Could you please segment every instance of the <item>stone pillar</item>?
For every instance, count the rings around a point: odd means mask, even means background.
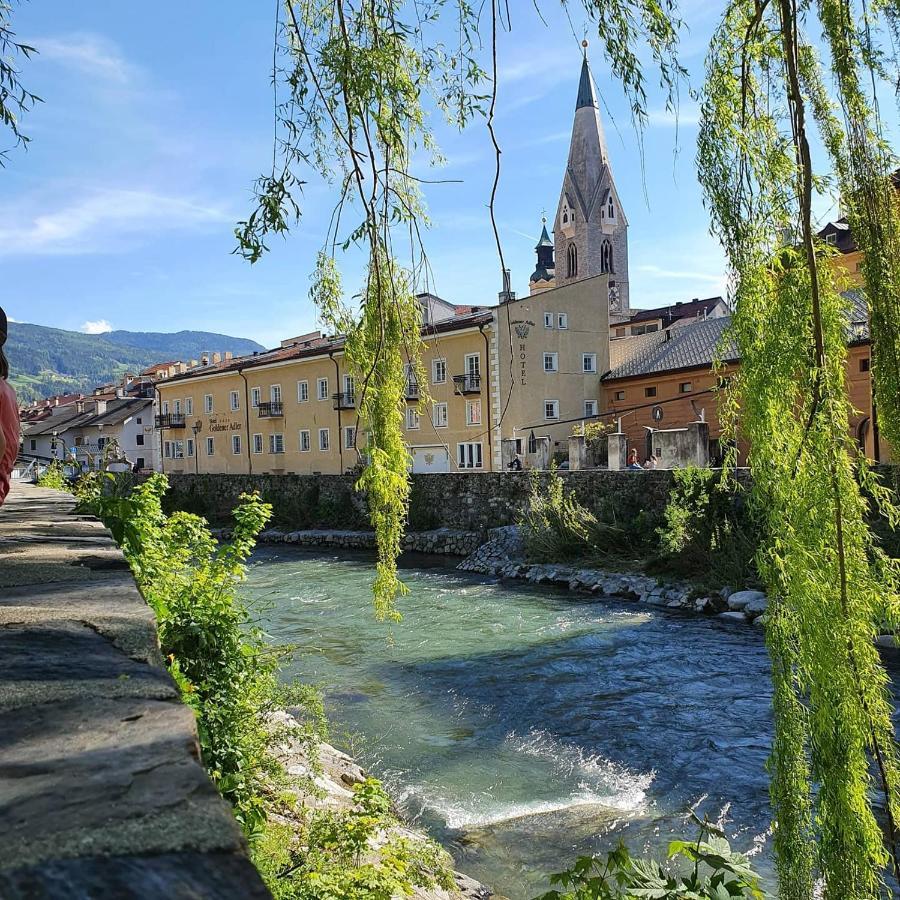
[[[627,439],[625,433],[612,433],[607,436],[608,446],[608,468],[611,470],[617,470],[624,469],[626,465],[627,455]]]
[[[691,458],[691,464],[700,467],[709,467],[709,424],[703,421],[698,421],[688,424],[687,428]]]
[[[580,470],[586,468],[586,441],[584,435],[571,435],[568,440],[568,448],[569,470],[574,471]]]

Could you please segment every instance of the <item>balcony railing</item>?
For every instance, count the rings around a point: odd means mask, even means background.
[[[341,392],[333,395],[333,408],[337,410],[355,409],[355,394],[352,392]]]
[[[459,375],[453,377],[456,391],[461,394],[481,393],[481,378],[480,374],[465,374]]]
[[[408,401],[416,401],[420,399],[420,388],[417,381],[407,381],[405,397]]]
[[[179,413],[167,413],[155,415],[155,426],[158,429],[173,428],[185,428],[185,418],[183,414]]]
[[[281,417],[284,415],[283,410],[283,401],[271,401],[269,402],[261,402],[258,406],[258,417],[262,418]]]

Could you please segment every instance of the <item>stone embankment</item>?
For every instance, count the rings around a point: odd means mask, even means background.
[[[68,900],[179,897],[252,900],[271,896],[249,859],[239,827],[201,765],[194,715],[181,701],[160,655],[153,614],[139,593],[126,562],[107,530],[96,519],[75,514],[71,495],[17,483],[0,511],[0,835],[0,896],[6,900]]]
[[[262,543],[287,543],[305,547],[363,550],[376,550],[375,532],[363,531],[313,529],[307,530],[287,530],[272,528],[261,532],[257,540]],[[481,545],[483,538],[480,533],[443,528],[426,531],[410,532],[404,536],[403,549],[412,552],[466,557],[471,554]],[[220,539],[227,540],[231,537],[231,529],[217,529],[212,532]]]
[[[312,780],[317,790],[302,793],[296,803],[308,809],[348,810],[353,804],[353,787],[367,779],[367,773],[349,756],[325,742],[320,743],[318,749],[318,772],[309,767],[306,747],[301,738],[292,737],[297,720],[287,711],[273,713],[272,722],[282,737],[279,758],[287,774],[301,780]],[[465,897],[474,900],[487,900],[495,895],[485,886],[463,874],[453,872],[457,890],[452,893],[440,888],[414,890],[412,896],[421,900],[460,900]],[[425,836],[413,829],[400,825],[392,829],[390,834],[381,835],[381,842],[394,837],[401,837],[412,842],[422,841]],[[295,822],[286,814],[278,819],[289,826]]]
[[[715,616],[723,620],[763,625],[767,603],[765,593],[752,590],[735,591],[726,586],[708,594],[699,594],[695,585],[672,583],[662,584],[652,576],[559,564],[527,563],[521,535],[517,526],[506,526],[490,530],[489,539],[457,566],[461,570],[503,578],[519,579],[534,584],[551,584],[577,591],[606,595],[657,606]]]

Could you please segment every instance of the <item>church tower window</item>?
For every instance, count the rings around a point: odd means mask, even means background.
[[[610,273],[613,271],[612,262],[612,246],[610,240],[604,240],[601,246],[601,273]]]
[[[567,277],[572,278],[577,276],[578,272],[578,261],[577,246],[573,243],[569,245],[567,252]]]
[[[614,207],[612,198],[610,197],[608,204],[608,210],[607,210],[609,219],[614,217]]]

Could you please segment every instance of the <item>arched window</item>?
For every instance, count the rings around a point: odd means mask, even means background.
[[[563,212],[562,220],[564,224],[569,222],[568,221],[568,213],[565,209]]]
[[[601,247],[601,272],[605,273],[609,273],[613,272],[612,257],[612,248],[610,240],[603,240]]]
[[[577,276],[578,272],[578,258],[576,245],[573,243],[569,245],[567,252],[567,277],[572,278]]]
[[[614,207],[612,197],[609,198],[608,205],[608,210],[607,210],[609,219],[614,217]]]

